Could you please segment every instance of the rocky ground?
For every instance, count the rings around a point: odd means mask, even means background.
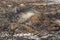
[[[54,3],[52,4],[48,3],[51,2],[46,0],[46,1],[41,0],[43,1],[40,0],[36,1],[32,0],[34,1],[29,1],[25,0],[27,1],[25,2],[21,0],[0,0],[0,40],[60,40],[60,4],[59,3],[55,4]],[[39,4],[40,5],[35,5],[35,4]]]

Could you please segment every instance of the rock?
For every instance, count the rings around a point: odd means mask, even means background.
[[[59,27],[50,27],[52,28],[48,27],[47,30],[51,31],[55,31],[60,29]]]

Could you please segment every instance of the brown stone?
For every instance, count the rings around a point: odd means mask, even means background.
[[[59,29],[59,27],[48,27],[47,30],[52,31],[60,30]]]
[[[10,27],[12,31],[13,30],[14,30],[19,26],[15,23],[11,23]]]
[[[43,17],[42,19],[43,15],[41,14],[36,14],[34,15],[27,20],[32,23],[34,25],[41,23],[43,20],[42,21]]]

